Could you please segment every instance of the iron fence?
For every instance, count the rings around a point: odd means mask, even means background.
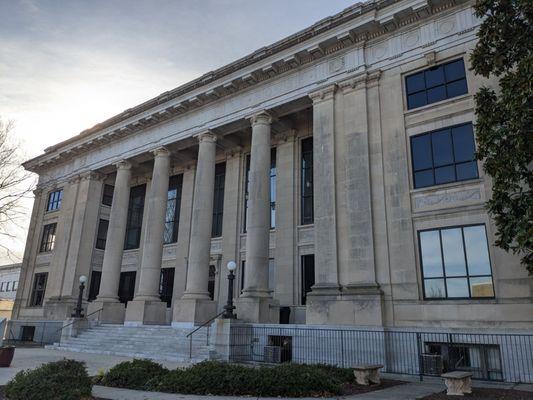
[[[230,360],[238,362],[274,363],[289,362],[311,364],[325,364],[347,367],[364,364],[382,364],[384,372],[424,376],[429,375],[439,376],[445,372],[456,370],[470,371],[475,379],[511,382],[533,383],[533,334],[485,334],[454,332],[423,332],[392,330],[366,330],[343,328],[296,327],[245,325],[231,327],[230,350]]]

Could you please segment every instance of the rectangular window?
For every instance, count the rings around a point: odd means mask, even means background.
[[[464,62],[462,58],[461,59],[432,67],[423,71],[410,75],[406,77],[406,86],[408,109],[412,109],[458,96],[468,93]]]
[[[277,173],[276,164],[276,148],[271,148],[270,177],[270,228],[273,229],[275,228],[276,220],[276,177]],[[250,155],[248,154],[246,158],[245,189],[245,197],[244,201],[245,203],[244,226],[244,232],[246,232],[246,227],[248,206],[250,171]]]
[[[34,277],[32,292],[30,300],[30,306],[35,307],[42,306],[44,298],[46,287],[48,273],[36,273]]]
[[[246,262],[243,260],[241,263],[241,293],[244,288],[245,278],[245,268]]]
[[[466,123],[410,137],[414,186],[418,188],[478,178],[478,170],[475,155],[475,144],[472,123]]]
[[[13,289],[15,292],[18,288],[18,281],[14,281],[13,288]]]
[[[301,225],[312,224],[314,220],[313,199],[313,137],[302,140],[301,145]]]
[[[98,229],[96,243],[96,248],[98,249],[105,250],[107,235],[109,223],[109,221],[107,220],[100,219]]]
[[[167,303],[167,308],[171,308],[173,289],[175,268],[162,268],[161,271],[160,278],[159,293],[161,301]]]
[[[169,186],[167,200],[166,220],[165,221],[164,240],[165,244],[173,243],[177,242],[179,225],[179,221],[182,189],[183,175],[181,174],[176,176],[170,177],[169,182]]]
[[[420,231],[418,235],[424,287],[424,295],[426,299],[494,298],[494,292],[485,225],[472,225],[474,226],[453,227]]]
[[[10,291],[10,282],[8,282],[10,281],[6,282],[6,286],[5,290],[6,292]]]
[[[135,287],[136,274],[135,270],[130,272],[121,272],[120,277],[118,293],[119,301],[127,305],[127,302],[133,300]]]
[[[102,200],[102,204],[107,206],[111,206],[112,204],[113,197],[114,191],[114,186],[108,184],[104,184]]]
[[[40,252],[51,252],[54,248],[56,236],[56,230],[57,224],[53,222],[52,224],[48,224],[43,227],[43,232],[41,240],[40,248]]]
[[[5,282],[1,282],[0,285],[0,292],[3,292],[4,290],[4,286]]]
[[[214,300],[215,293],[216,277],[216,267],[213,265],[209,265],[208,282],[208,290],[209,296],[211,300]]]
[[[131,188],[130,193],[128,212],[126,233],[125,242],[125,250],[139,248],[142,228],[142,224],[146,189],[146,185],[140,185]]]
[[[213,208],[212,236],[213,237],[218,237],[222,235],[223,214],[224,202],[225,173],[226,169],[226,163],[225,162],[216,164],[215,169],[214,199]]]
[[[47,211],[52,211],[60,209],[62,200],[62,190],[57,190],[50,193],[49,193],[47,205]]]
[[[302,291],[301,304],[304,305],[306,304],[307,295],[311,290],[312,286],[315,284],[315,280],[314,255],[313,254],[309,255],[304,255],[301,257],[302,279]]]
[[[99,293],[101,278],[101,271],[92,271],[91,275],[91,279],[89,288],[88,301],[92,301],[96,299]]]

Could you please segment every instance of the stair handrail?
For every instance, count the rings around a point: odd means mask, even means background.
[[[225,313],[225,310],[212,317],[200,325],[192,331],[187,334],[185,338],[189,338],[189,358],[192,358],[192,338],[193,334],[202,328],[207,325],[206,345],[210,344],[209,343],[209,332],[210,328],[209,324],[214,320],[220,316]]]
[[[73,321],[68,324],[63,326],[55,331],[55,333],[62,331],[65,328],[74,324],[78,322],[77,318],[76,320],[75,318]],[[100,313],[103,309],[103,307],[86,315],[85,318],[88,319],[88,317],[97,313]],[[59,340],[61,340],[60,338]]]

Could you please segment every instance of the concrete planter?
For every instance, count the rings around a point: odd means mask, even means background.
[[[14,356],[15,350],[15,346],[2,346],[4,347],[0,347],[0,367],[9,367],[11,363]]]

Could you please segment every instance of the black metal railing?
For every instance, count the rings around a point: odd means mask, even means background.
[[[513,382],[533,383],[533,334],[480,334],[457,332],[421,332],[394,330],[365,330],[346,328],[293,327],[289,326],[249,325],[231,326],[230,349],[230,360],[238,362],[276,363],[287,362],[336,365],[342,367],[351,367],[361,364],[383,364],[383,372],[424,376],[431,375],[438,376],[447,371],[460,370],[472,372],[474,379]]]
[[[210,344],[209,343],[210,323],[220,316],[225,313],[225,310],[224,310],[206,321],[187,334],[186,337],[189,338],[189,358],[192,358],[193,339],[193,335],[203,327],[207,327],[206,332],[206,346]]]

